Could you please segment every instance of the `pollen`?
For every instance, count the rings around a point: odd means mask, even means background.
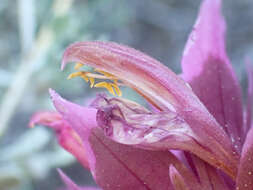
[[[75,78],[76,77],[80,77],[84,79],[87,83],[90,82],[90,87],[93,88],[93,87],[100,88],[104,88],[108,90],[108,92],[115,96],[115,95],[122,96],[122,93],[118,85],[119,85],[117,77],[109,73],[98,69],[94,69],[94,72],[80,71],[80,68],[84,65],[80,63],[76,63],[75,67],[73,68],[78,71],[69,75],[68,78],[69,79]],[[99,82],[95,84],[95,79],[106,80],[108,80],[108,83],[107,81]]]

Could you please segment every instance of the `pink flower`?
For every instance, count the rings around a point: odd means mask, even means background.
[[[225,23],[220,12],[221,6],[221,0],[204,0],[200,10],[199,16],[187,43],[182,60],[182,75],[178,76],[158,61],[134,49],[111,42],[80,42],[70,45],[63,55],[62,70],[69,61],[78,62],[75,68],[79,71],[72,74],[68,78],[80,76],[93,87],[104,87],[112,94],[121,96],[120,85],[131,87],[146,99],[155,108],[151,111],[134,102],[118,97],[110,98],[100,94],[88,108],[70,102],[62,98],[54,91],[50,90],[51,98],[58,113],[39,113],[32,118],[31,125],[40,123],[51,127],[55,130],[60,144],[77,158],[83,166],[89,169],[98,185],[104,190],[125,189],[144,189],[161,190],[165,189],[186,190],[200,190],[253,189],[253,133],[251,116],[253,99],[252,89],[253,70],[249,68],[249,87],[247,108],[243,109],[240,87],[225,51]],[[60,172],[69,189],[80,189],[70,179]],[[83,63],[96,69],[93,73],[79,70]],[[107,81],[95,83],[99,79],[104,79]],[[243,113],[245,113],[246,122],[243,122]]]

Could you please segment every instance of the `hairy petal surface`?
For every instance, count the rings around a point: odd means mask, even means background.
[[[59,113],[55,112],[39,112],[35,114],[34,114],[31,120],[29,125],[32,127],[36,125],[42,125],[47,126],[53,129],[56,133],[57,139],[58,139],[58,143],[67,151],[74,155],[79,162],[86,168],[87,168],[88,170],[89,166],[86,156],[86,152],[83,148],[82,142],[80,138],[77,134],[70,126],[62,117]]]
[[[244,134],[246,137],[247,133],[252,125],[252,115],[253,99],[253,68],[251,64],[249,63],[251,62],[247,62],[248,85],[247,96],[247,102],[246,106],[247,104],[246,113],[246,119],[245,130]]]
[[[190,35],[184,51],[182,62],[183,77],[190,85],[195,93],[227,133],[238,148],[240,150],[243,125],[241,91],[238,81],[227,57],[225,49],[225,42],[224,38],[225,30],[225,23],[220,11],[221,7],[221,0],[204,0],[200,10],[199,16],[191,34]]]
[[[165,189],[172,189],[172,187],[169,176],[169,166],[173,163],[177,170],[185,174],[189,180],[189,186],[198,189],[198,185],[196,180],[192,173],[168,151],[151,151],[134,148],[135,147],[120,144],[113,141],[104,136],[102,130],[97,127],[96,118],[97,110],[92,108],[85,108],[69,102],[63,99],[57,94],[51,90],[51,95],[56,109],[78,134],[81,138],[86,152],[91,172],[96,181],[104,190],[124,189],[158,189],[156,190]]]
[[[253,128],[251,128],[248,133],[245,141],[243,147],[240,161],[238,174],[237,177],[236,182],[236,186],[238,190],[244,190],[253,189]]]
[[[199,124],[190,117],[187,122],[177,113],[170,111],[154,113],[148,111],[143,107],[131,101],[120,98],[114,98],[108,99],[104,96],[98,96],[93,105],[99,110],[97,114],[97,120],[99,125],[103,130],[107,136],[116,141],[125,144],[134,145],[143,149],[160,150],[178,149],[188,151],[198,156],[212,165],[223,170],[231,176],[231,174],[235,168],[232,168],[230,164],[232,164],[223,149],[221,144],[216,144],[209,135],[193,130],[188,123],[190,120],[194,126]]]

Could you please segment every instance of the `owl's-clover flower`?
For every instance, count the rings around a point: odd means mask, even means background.
[[[75,156],[83,166],[90,170],[97,184],[104,190],[127,190],[131,189],[160,190],[206,190],[253,189],[253,134],[251,114],[252,114],[253,96],[252,90],[253,72],[249,66],[249,85],[247,103],[247,108],[243,107],[241,89],[225,50],[225,22],[221,13],[221,0],[203,0],[199,15],[187,42],[182,59],[182,75],[177,75],[158,61],[141,52],[126,46],[110,42],[78,42],[69,46],[64,53],[62,64],[62,70],[68,62],[76,62],[76,72],[70,75],[69,78],[80,76],[93,87],[103,87],[116,97],[111,98],[104,95],[98,95],[90,106],[81,106],[70,102],[62,98],[55,91],[50,90],[51,97],[57,112],[46,112],[36,114],[31,121],[31,125],[42,124],[52,127],[55,131],[60,145]],[[121,98],[120,86],[128,86],[140,94],[154,108],[149,110],[135,102]],[[69,189],[80,189],[70,179],[60,172]],[[83,64],[94,68],[93,72],[82,70]]]

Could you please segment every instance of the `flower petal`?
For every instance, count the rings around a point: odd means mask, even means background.
[[[104,131],[107,136],[120,143],[134,145],[145,149],[158,150],[178,149],[191,152],[212,165],[221,169],[229,175],[234,178],[236,173],[237,161],[231,160],[223,145],[222,139],[216,143],[215,139],[208,133],[205,133],[202,127],[197,121],[192,118],[187,118],[187,122],[177,113],[170,111],[154,113],[151,113],[141,106],[133,102],[119,98],[106,99],[108,98],[101,96],[96,99],[96,105],[99,110],[97,114],[97,120],[99,125]],[[199,130],[194,130],[191,126],[199,127]]]
[[[190,35],[184,51],[182,62],[183,77],[191,86],[193,90],[210,112],[223,127],[223,128],[234,142],[235,141],[236,146],[241,146],[240,138],[242,135],[243,124],[241,90],[237,79],[226,54],[224,37],[225,31],[225,23],[220,11],[221,7],[221,0],[204,0],[200,10],[199,16],[191,34]]]
[[[173,186],[175,190],[190,190],[188,186],[186,184],[182,176],[181,176],[173,165],[171,165],[169,169],[170,178],[172,182]]]
[[[207,172],[209,176],[209,179],[213,188],[213,190],[231,190],[225,182],[224,179],[222,179],[214,168],[209,165],[207,165]]]
[[[28,126],[33,127],[36,125],[42,125],[49,126],[56,129],[61,128],[62,125],[65,125],[59,121],[62,121],[62,118],[60,114],[56,112],[52,112],[46,111],[44,112],[39,112],[34,114],[31,119]]]
[[[252,115],[253,99],[253,68],[249,61],[247,61],[247,68],[248,84],[247,97],[247,101],[246,106],[247,104],[246,117],[246,121],[245,132],[245,136],[246,136],[248,131],[250,128],[252,124]]]
[[[236,186],[238,190],[244,190],[253,189],[253,162],[252,164],[253,158],[253,128],[251,128],[248,133],[245,141],[243,147],[240,161],[238,173],[236,181]]]
[[[29,125],[31,126],[38,125],[44,125],[53,128],[55,131],[57,136],[58,142],[63,148],[75,156],[77,159],[84,167],[89,168],[88,161],[87,163],[86,153],[84,149],[83,148],[82,143],[80,138],[69,125],[66,121],[63,120],[61,115],[59,113],[55,112],[41,112],[34,114],[34,115],[31,120]]]
[[[91,108],[85,108],[69,102],[63,99],[54,92],[51,91],[51,95],[55,106],[58,112],[62,114],[63,118],[70,123],[73,128],[83,140],[83,144],[88,156],[89,166],[93,176],[98,184],[104,189],[112,190],[117,189],[158,189],[156,190],[165,189],[172,189],[168,173],[169,167],[172,163],[176,167],[178,171],[185,174],[192,182],[197,182],[194,177],[183,164],[178,161],[169,151],[152,151],[144,150],[116,143],[105,137],[101,130],[97,127],[96,120],[96,110]]]
[[[200,159],[194,155],[186,154],[188,160],[194,164],[190,165],[194,167],[195,168],[191,168],[195,171],[196,171],[196,175],[197,175],[201,185],[201,188],[207,190],[229,190],[228,186],[227,185],[223,179],[218,173],[216,169]]]

